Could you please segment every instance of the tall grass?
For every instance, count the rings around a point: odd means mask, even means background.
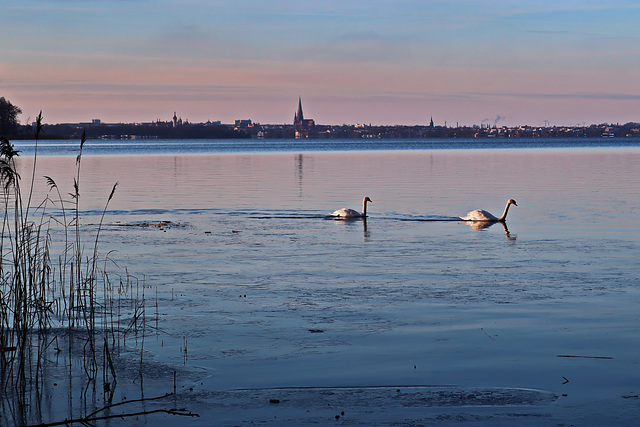
[[[36,119],[36,152],[33,159],[31,184],[25,195],[21,187],[21,179],[15,163],[19,153],[6,138],[0,138],[0,173],[2,216],[0,234],[0,369],[1,425],[3,420],[21,425],[39,419],[38,411],[44,390],[43,365],[49,355],[64,351],[68,352],[70,377],[74,362],[81,364],[87,388],[103,392],[105,402],[111,402],[117,381],[113,360],[114,349],[118,349],[128,333],[145,330],[139,327],[144,318],[144,295],[140,301],[138,281],[127,273],[113,283],[107,272],[108,255],[100,256],[99,239],[108,207],[116,192],[117,182],[108,196],[98,225],[89,232],[82,226],[80,181],[83,150],[87,137],[83,134],[75,164],[76,172],[71,193],[65,193],[51,177],[44,177],[50,192],[45,200],[34,206],[32,201],[36,176],[37,148],[42,126],[42,113]],[[70,414],[70,418],[82,418],[82,414]]]

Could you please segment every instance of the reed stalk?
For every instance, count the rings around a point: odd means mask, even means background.
[[[108,208],[117,188],[115,183],[105,203],[92,243],[90,256],[84,256],[85,242],[80,213],[80,192],[81,162],[87,134],[82,135],[70,200],[65,200],[57,183],[51,177],[45,176],[50,195],[41,203],[32,207],[37,163],[37,148],[42,126],[42,112],[37,116],[35,136],[36,145],[31,182],[27,193],[23,195],[15,161],[19,154],[7,138],[0,138],[0,184],[2,213],[0,231],[0,426],[5,423],[22,425],[34,420],[41,422],[41,400],[46,391],[43,370],[47,357],[62,352],[66,340],[69,363],[69,391],[74,373],[71,361],[77,360],[76,343],[82,343],[81,365],[86,377],[85,395],[96,395],[96,380],[101,379],[105,399],[112,400],[117,382],[112,353],[119,349],[128,332],[144,334],[145,311],[144,292],[140,300],[138,281],[135,298],[133,298],[132,276],[126,271],[126,283],[114,288],[106,271],[108,255],[104,257],[104,264],[100,264],[99,240]],[[84,414],[74,414],[73,398],[69,395],[69,417],[82,418]],[[121,324],[123,313],[129,313],[131,321],[126,325]],[[103,284],[101,296],[97,291],[100,280]],[[55,241],[53,235],[62,237],[60,241]],[[84,395],[84,404],[91,399]],[[128,290],[130,298],[122,297]],[[139,361],[142,367],[142,349]]]

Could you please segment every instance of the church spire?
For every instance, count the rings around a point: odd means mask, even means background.
[[[301,97],[300,95],[298,101],[298,106],[297,110],[294,114],[293,128],[295,132],[296,138],[302,137],[307,138],[310,131],[315,127],[315,122],[313,119],[305,118],[303,113]]]
[[[301,97],[299,95],[299,103],[297,111],[294,115],[294,127],[298,128],[302,128],[304,125],[304,118],[301,101]]]
[[[297,118],[301,123],[304,119],[302,107],[301,101],[301,97],[299,95],[299,103],[297,115]]]

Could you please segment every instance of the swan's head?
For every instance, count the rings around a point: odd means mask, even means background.
[[[370,202],[372,203],[372,200],[368,197],[364,197],[363,202],[363,203]]]
[[[518,206],[515,200],[513,199],[509,199],[508,202],[508,204],[512,204],[516,206]]]

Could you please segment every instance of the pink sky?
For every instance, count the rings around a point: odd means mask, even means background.
[[[240,118],[262,123],[290,123],[301,95],[306,116],[322,124],[362,123],[383,124],[427,124],[432,116],[437,124],[479,124],[485,122],[509,125],[550,123],[560,125],[639,121],[640,80],[637,76],[640,49],[639,8],[629,1],[613,1],[603,6],[577,1],[563,2],[540,1],[516,6],[507,1],[396,2],[376,1],[363,10],[361,3],[329,1],[320,5],[303,5],[287,1],[269,3],[244,0],[230,5],[196,1],[176,3],[160,1],[152,11],[146,2],[42,1],[4,7],[0,19],[0,36],[13,42],[0,47],[0,94],[22,109],[21,121],[32,120],[41,109],[46,123],[89,121],[96,118],[106,122],[141,122],[170,119],[174,111],[182,118],[194,122],[220,120],[226,124]]]

